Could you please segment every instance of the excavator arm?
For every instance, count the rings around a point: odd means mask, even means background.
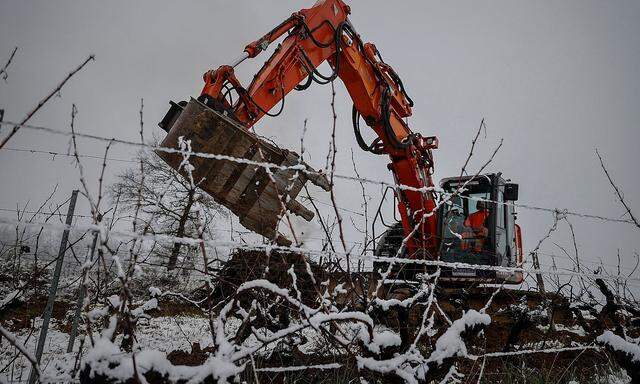
[[[362,149],[376,154],[389,155],[390,161],[388,168],[393,172],[396,183],[417,189],[396,188],[399,209],[405,234],[411,236],[407,245],[409,257],[417,257],[417,249],[430,253],[419,257],[434,256],[437,245],[437,218],[432,212],[435,206],[434,198],[429,188],[434,186],[431,175],[433,170],[432,150],[437,148],[438,142],[436,137],[423,137],[409,128],[406,119],[411,115],[413,103],[407,94],[400,78],[389,64],[385,63],[374,44],[364,43],[348,19],[350,8],[340,0],[320,0],[312,7],[295,13],[268,33],[246,46],[242,55],[232,63],[207,72],[203,76],[205,84],[198,100],[210,108],[229,117],[248,130],[266,115],[277,116],[284,107],[286,97],[294,89],[301,91],[315,83],[326,84],[338,78],[343,82],[353,101],[353,124],[357,142]],[[246,59],[256,57],[285,34],[287,35],[255,76],[249,86],[245,88],[234,74],[234,67]],[[360,118],[376,133],[376,139],[370,144],[365,143],[360,133]],[[317,67],[327,61],[333,71],[329,74],[322,74]],[[276,107],[277,113],[269,112]]]

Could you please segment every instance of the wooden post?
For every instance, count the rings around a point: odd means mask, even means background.
[[[547,294],[546,293],[543,277],[541,273],[537,271],[536,276],[538,291],[543,295]],[[540,270],[540,266],[537,252],[533,252],[531,253],[533,265],[535,270],[539,271]]]

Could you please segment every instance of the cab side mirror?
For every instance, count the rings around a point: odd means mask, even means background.
[[[518,199],[518,191],[519,187],[518,184],[510,183],[506,183],[504,189],[504,200],[507,201],[517,201]]]

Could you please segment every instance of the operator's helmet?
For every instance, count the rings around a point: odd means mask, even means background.
[[[477,201],[476,205],[476,209],[479,211],[489,210],[488,209],[488,203],[485,201]]]

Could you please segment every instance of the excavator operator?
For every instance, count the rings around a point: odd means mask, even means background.
[[[485,224],[486,219],[489,217],[489,213],[486,201],[477,201],[476,206],[477,211],[469,215],[465,221],[464,225],[471,228],[475,230],[485,230],[482,232],[488,232],[487,226]]]
[[[482,251],[486,239],[488,235],[488,226],[486,222],[489,216],[489,212],[487,204],[485,201],[477,201],[476,206],[477,211],[469,215],[464,222],[464,227],[471,229],[463,234],[463,249],[467,249],[471,248],[473,251],[478,252]]]

